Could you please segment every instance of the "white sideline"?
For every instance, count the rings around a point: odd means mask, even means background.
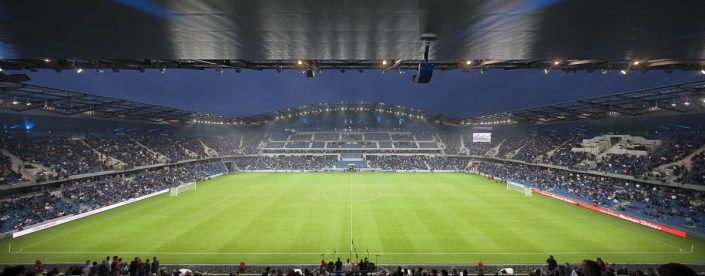
[[[122,202],[96,209],[86,212],[75,215],[68,216],[64,217],[45,223],[40,224],[23,230],[12,233],[12,238],[16,238],[39,231],[63,224],[72,221],[86,217],[135,202],[145,199],[168,192],[170,189],[166,189],[154,193],[142,196],[136,198],[132,198]]]

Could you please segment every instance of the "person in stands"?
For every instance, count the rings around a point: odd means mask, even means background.
[[[602,271],[598,263],[592,260],[584,260],[581,265],[581,269],[580,269],[583,276],[600,276],[602,275]]]
[[[684,265],[677,263],[669,263],[660,266],[657,271],[659,276],[696,276],[697,274],[690,268]]]
[[[550,272],[555,271],[555,270],[557,267],[557,262],[554,257],[555,256],[550,255],[548,259],[546,261],[548,267],[548,271]]]
[[[151,268],[151,272],[155,274],[155,275],[159,275],[160,271],[160,267],[159,266],[160,264],[156,256],[154,256],[152,261]]]

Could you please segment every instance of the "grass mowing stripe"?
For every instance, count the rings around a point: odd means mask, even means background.
[[[78,262],[116,254],[124,258],[160,256],[163,263],[236,263],[242,258],[251,263],[319,263],[320,255],[354,250],[353,243],[361,257],[368,253],[381,256],[382,263],[516,263],[542,263],[546,255],[553,254],[562,262],[572,262],[599,257],[614,263],[662,263],[667,262],[698,263],[705,259],[705,241],[692,237],[680,238],[552,199],[538,196],[530,197],[506,190],[506,186],[476,175],[452,173],[364,173],[356,174],[334,173],[304,173],[252,174],[245,173],[220,177],[200,183],[197,191],[182,194],[177,197],[157,197],[38,232],[16,239],[1,239],[0,245],[8,248],[8,252],[0,252],[2,262],[33,262],[36,258],[46,262]],[[16,248],[27,248],[18,253]]]

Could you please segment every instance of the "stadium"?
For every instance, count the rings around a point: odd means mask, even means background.
[[[705,18],[705,3],[694,1],[562,1],[558,0],[454,1],[307,1],[44,0],[0,2],[0,189],[0,276],[33,275],[137,276],[238,275],[433,276],[502,275],[705,275]]]

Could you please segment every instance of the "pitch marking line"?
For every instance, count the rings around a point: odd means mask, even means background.
[[[19,249],[20,252],[27,248],[44,243],[44,242],[73,233],[78,231],[83,230],[114,218],[116,217],[115,214],[105,213],[106,218],[99,220],[82,227],[74,229],[52,236],[46,238],[30,244]],[[144,204],[133,211],[141,210],[149,206],[156,204],[156,201],[154,201],[149,204]],[[113,210],[120,209],[118,208]]]
[[[160,252],[138,251],[30,251],[23,251],[21,252],[8,252],[12,254],[133,254],[142,255],[146,254],[167,255],[320,255],[320,252],[230,252]],[[692,254],[692,252],[666,251],[654,251],[650,252],[646,251],[587,251],[583,252],[457,252],[453,253],[439,252],[390,252],[386,253],[380,252],[372,252],[369,254],[380,255],[545,255],[552,254],[557,255],[561,254],[568,255],[597,254]]]

